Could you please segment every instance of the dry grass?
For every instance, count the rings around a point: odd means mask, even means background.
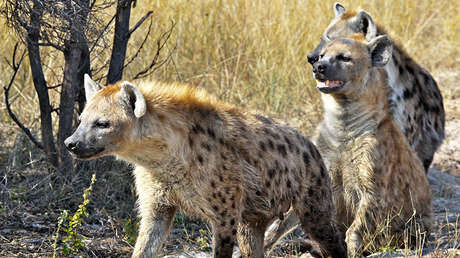
[[[180,80],[204,87],[221,98],[235,104],[257,109],[277,115],[290,121],[309,135],[311,127],[318,122],[320,112],[318,94],[315,89],[310,67],[304,58],[318,43],[321,34],[333,16],[332,5],[334,1],[285,1],[281,0],[267,1],[258,0],[252,1],[239,0],[233,1],[183,1],[174,0],[170,1],[139,1],[133,12],[133,23],[148,10],[153,10],[153,38],[142,51],[141,58],[126,69],[124,78],[128,79],[140,69],[148,64],[155,51],[155,39],[170,26],[170,22],[174,21],[176,25],[173,36],[168,45],[171,50],[177,43],[177,48],[172,55],[174,59],[151,76],[165,80]],[[360,7],[370,12],[378,22],[390,28],[391,34],[396,36],[416,59],[434,73],[458,69],[460,45],[460,5],[458,1],[444,0],[434,1],[428,0],[362,1],[342,1],[346,7],[351,9]],[[15,110],[28,125],[34,128],[38,126],[38,107],[29,70],[26,62],[24,68],[17,80],[13,97]],[[51,85],[62,78],[62,55],[44,48],[43,55],[46,66],[45,74]],[[5,49],[11,49],[16,40],[12,32],[2,25],[0,37]],[[131,52],[135,50],[148,26],[143,26],[130,41]],[[93,57],[95,63],[102,63],[109,56],[101,54]],[[9,70],[4,62],[0,62],[0,67],[7,75]],[[2,51],[2,57],[10,58],[10,51]],[[3,111],[0,120],[6,122],[10,122]],[[7,76],[0,79],[3,85],[8,78]],[[107,18],[111,14],[100,14]],[[57,104],[57,99],[54,95],[54,103]],[[2,99],[0,107],[4,108]]]
[[[227,0],[157,1],[137,1],[137,7],[133,9],[132,25],[149,10],[153,10],[153,37],[142,50],[140,59],[134,62],[125,70],[124,79],[129,80],[140,69],[148,65],[156,50],[155,39],[168,29],[172,20],[176,25],[168,46],[169,50],[177,47],[172,53],[172,59],[151,76],[161,80],[182,81],[205,88],[230,103],[274,114],[288,121],[308,135],[312,135],[312,129],[320,119],[321,109],[310,66],[306,61],[306,56],[319,42],[321,34],[333,16],[332,4],[336,1],[288,0]],[[349,9],[365,9],[397,39],[401,42],[409,54],[426,67],[440,80],[452,73],[458,78],[460,67],[460,2],[449,0],[404,0],[380,1],[349,0],[341,2]],[[24,150],[15,150],[15,153],[25,153],[26,168],[6,171],[15,142],[16,127],[6,113],[3,95],[0,101],[0,140],[3,144],[0,150],[0,180],[7,190],[0,200],[0,225],[24,225],[22,209],[33,212],[30,207],[48,212],[62,208],[74,209],[79,203],[82,189],[88,184],[87,176],[92,172],[87,169],[76,174],[73,182],[62,182],[40,161],[44,158],[29,148]],[[112,218],[134,219],[132,211],[134,197],[131,177],[126,170],[119,176],[119,167],[114,166],[107,172],[99,174],[91,210],[90,224],[103,224],[119,239],[124,239],[123,222],[113,222]],[[31,73],[26,60],[10,94],[14,109],[21,121],[38,133],[39,123],[38,101],[33,89]],[[0,79],[0,86],[8,82],[11,71],[4,59],[11,59],[11,51],[17,39],[15,34],[1,22],[0,37],[4,50],[0,54],[0,68],[4,74]],[[63,55],[48,48],[42,50],[46,78],[51,86],[62,79]],[[131,37],[128,58],[140,43],[148,26],[144,25]],[[459,99],[458,90],[452,87],[446,88],[441,82],[440,89],[450,99]],[[92,57],[94,64],[104,63],[110,55],[110,48]],[[197,244],[199,250],[209,240],[207,236],[196,235],[190,228],[190,238],[196,241],[206,240]],[[53,232],[58,213],[50,214],[46,221],[50,223],[49,236]],[[53,106],[57,106],[58,98],[56,90],[52,95]],[[178,245],[185,246],[171,239],[168,248]],[[129,253],[129,245],[125,243],[123,254]],[[103,13],[101,17],[108,18],[114,13]],[[117,253],[109,248],[107,252],[111,255]],[[458,232],[452,240],[458,242]],[[39,246],[49,246],[46,241]],[[100,77],[108,71],[101,71]],[[181,225],[174,225],[180,231]],[[5,177],[10,181],[5,185]],[[453,109],[458,110],[458,104]]]

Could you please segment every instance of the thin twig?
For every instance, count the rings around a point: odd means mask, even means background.
[[[127,36],[130,37],[133,32],[139,27],[140,27],[145,20],[154,12],[152,11],[150,11],[145,15],[136,23],[132,29],[130,29]]]
[[[9,101],[9,92],[21,65],[22,62],[25,55],[25,51],[22,53],[18,63],[16,65],[16,56],[18,44],[17,42],[16,44],[13,51],[12,62],[13,74],[11,79],[8,85],[4,87],[5,104],[6,104],[7,111],[9,115],[12,119],[24,132],[29,138],[38,148],[43,149],[43,145],[37,141],[28,128],[25,127],[18,119],[11,109],[11,105]]]
[[[161,66],[168,61],[171,56],[171,52],[163,61],[159,62],[158,61],[161,51],[164,47],[168,41],[171,36],[175,26],[175,22],[172,22],[171,28],[160,36],[160,37],[157,41],[157,50],[153,59],[149,66],[135,75],[132,79],[137,79],[142,78],[149,75],[150,74]],[[174,50],[176,47],[175,45]]]

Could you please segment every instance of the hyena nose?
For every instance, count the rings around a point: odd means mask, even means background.
[[[324,73],[325,69],[326,69],[326,65],[325,64],[320,62],[321,63],[315,63],[313,67],[313,72],[316,73]]]
[[[319,57],[316,53],[313,52],[309,54],[308,53],[307,58],[308,62],[312,65],[313,65],[317,62]]]
[[[70,136],[69,138],[67,138],[64,142],[64,143],[66,147],[69,151],[74,151],[76,150],[78,145],[79,145],[79,142],[77,141],[73,141],[73,138],[72,140]]]

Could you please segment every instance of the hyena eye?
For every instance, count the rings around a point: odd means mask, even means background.
[[[99,121],[99,120],[95,122],[94,125],[95,127],[100,128],[108,128],[110,127],[110,123],[107,121]]]
[[[337,56],[337,60],[338,60],[342,61],[347,62],[351,61],[351,58],[343,55],[344,54],[341,54]]]

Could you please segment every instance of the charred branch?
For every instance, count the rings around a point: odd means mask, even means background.
[[[44,149],[42,144],[33,136],[29,129],[22,124],[14,113],[11,108],[11,104],[9,101],[9,92],[12,86],[18,71],[25,55],[25,51],[22,53],[20,58],[18,62],[16,64],[16,57],[18,45],[18,43],[16,43],[13,51],[12,62],[11,66],[13,69],[13,74],[7,86],[4,87],[4,92],[5,102],[8,114],[12,119],[20,128],[26,135],[34,144],[36,146],[40,149]]]

